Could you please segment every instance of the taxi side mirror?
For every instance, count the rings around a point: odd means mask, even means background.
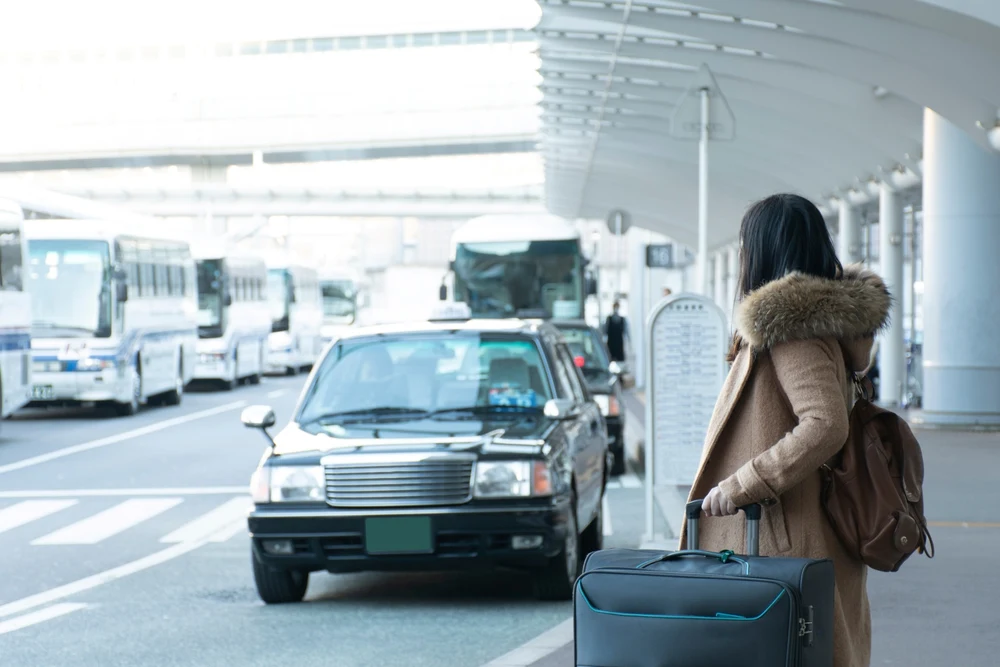
[[[245,427],[251,428],[260,429],[269,442],[272,448],[275,447],[275,442],[267,430],[276,423],[276,418],[274,413],[270,406],[264,405],[256,405],[245,408],[241,414],[241,421]]]
[[[550,419],[559,420],[564,420],[576,417],[575,406],[575,402],[571,399],[551,399],[545,403],[543,410],[543,414]]]

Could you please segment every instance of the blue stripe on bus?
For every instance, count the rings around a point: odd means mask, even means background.
[[[105,348],[100,351],[95,350],[88,353],[88,358],[100,360],[112,361],[127,357],[129,365],[134,364],[138,343],[145,341],[153,341],[172,338],[187,335],[197,338],[197,328],[190,329],[179,329],[152,331],[133,331],[121,340],[116,348],[112,351]],[[60,359],[57,351],[40,350],[32,355],[33,361],[42,362],[61,361],[66,363],[66,370],[75,370],[77,361]]]
[[[31,349],[31,338],[29,329],[0,328],[0,351],[26,351]]]

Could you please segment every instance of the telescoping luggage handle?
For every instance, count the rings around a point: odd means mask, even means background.
[[[759,524],[762,512],[761,504],[754,503],[737,508],[746,515],[746,534],[747,556],[759,556]],[[699,549],[699,523],[702,510],[703,500],[699,499],[687,503],[686,508],[687,536],[687,550],[695,550]]]

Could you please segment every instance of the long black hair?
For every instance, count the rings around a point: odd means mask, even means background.
[[[746,295],[772,281],[794,272],[832,279],[839,277],[843,271],[824,219],[818,208],[806,198],[793,194],[775,194],[750,205],[743,218],[740,230],[740,265],[737,298],[742,300]]]
[[[740,261],[737,299],[741,301],[751,292],[792,272],[797,272],[830,279],[840,278],[843,271],[824,219],[818,208],[806,198],[793,194],[775,194],[758,201],[748,208],[742,220],[740,231]],[[741,343],[736,335],[729,358],[734,357]]]

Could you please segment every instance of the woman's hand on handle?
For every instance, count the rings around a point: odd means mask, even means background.
[[[703,502],[702,508],[706,515],[712,517],[718,517],[734,515],[738,513],[739,509],[731,499],[718,487],[714,487],[705,498]]]

